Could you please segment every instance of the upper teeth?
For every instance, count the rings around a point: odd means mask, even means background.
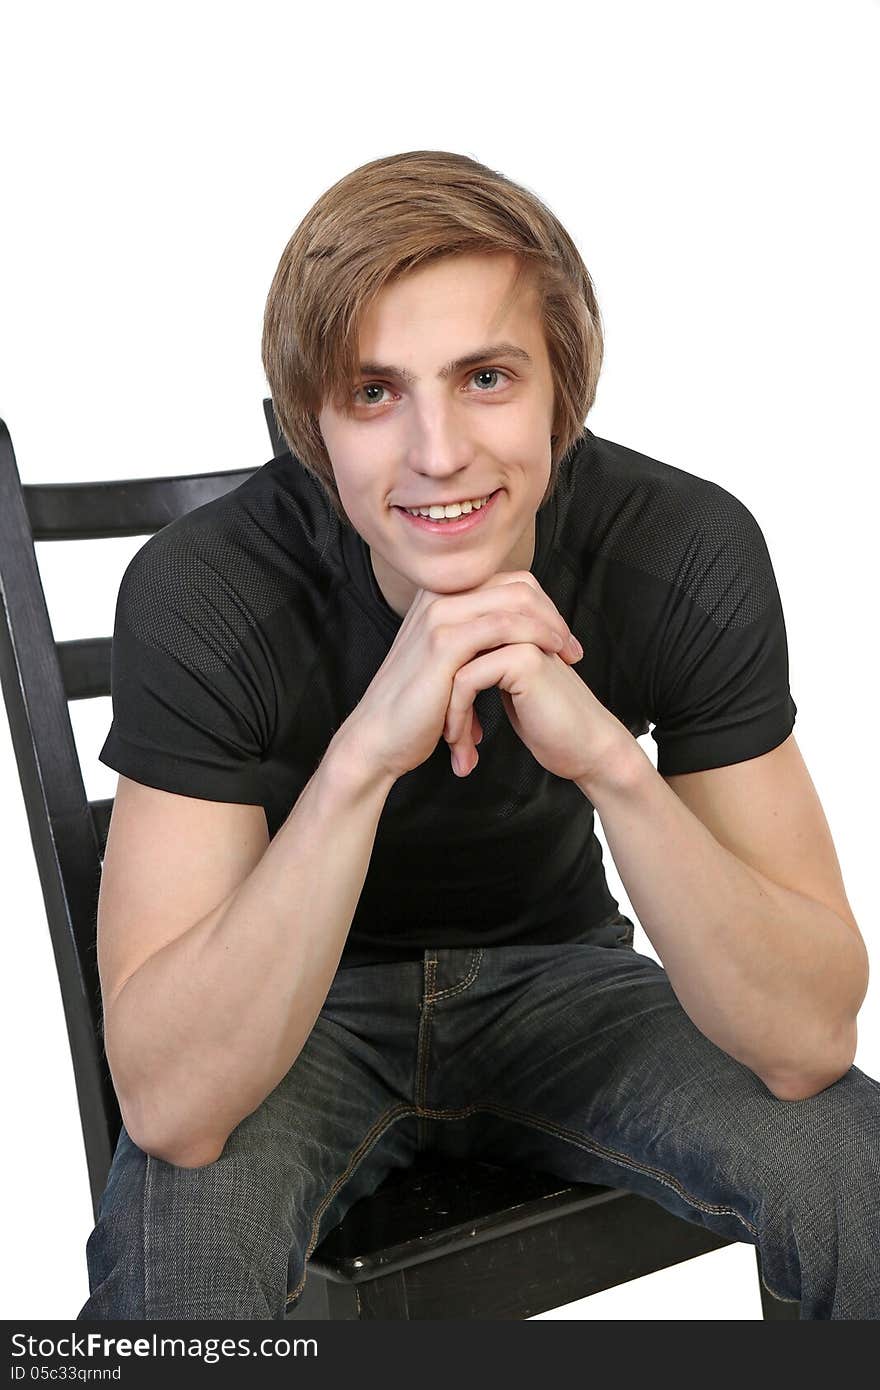
[[[404,508],[412,515],[419,515],[433,519],[453,518],[461,515],[470,513],[472,509],[480,509],[489,499],[490,494],[483,498],[471,499],[446,505],[433,505],[429,507],[416,508]]]

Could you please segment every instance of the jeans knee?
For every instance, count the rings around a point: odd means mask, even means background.
[[[311,1180],[307,1169],[286,1151],[283,1165],[274,1166],[267,1151],[228,1145],[216,1160],[199,1168],[180,1167],[146,1154],[123,1132],[98,1209],[98,1219],[86,1247],[90,1294],[79,1318],[283,1318],[289,1288],[288,1269],[303,1266],[311,1229]]]
[[[77,1320],[140,1320],[146,1318],[142,1228],[140,1221],[133,1218],[133,1212],[124,1209],[101,1214],[86,1243],[86,1261],[90,1294],[77,1316]]]

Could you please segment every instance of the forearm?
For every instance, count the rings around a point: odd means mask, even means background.
[[[314,1026],[332,983],[364,882],[382,809],[393,780],[387,776],[367,779],[347,757],[342,729],[255,868],[224,903],[156,954],[135,972],[115,1001],[106,1031],[124,1039],[125,1070],[120,1079],[138,1130],[136,1142],[167,1161],[187,1164],[212,1161],[236,1125],[259,1105],[290,1069]]]
[[[773,883],[722,846],[665,782],[634,738],[603,784],[577,784],[597,810],[612,855],[638,918],[662,962],[678,1000],[696,1026],[718,1046],[750,1068],[777,1094],[820,1090],[847,1070],[855,1050],[857,1012],[864,994],[864,949],[848,925],[823,904]]]

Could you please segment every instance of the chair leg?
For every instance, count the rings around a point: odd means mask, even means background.
[[[762,1275],[762,1268],[759,1248],[755,1246],[762,1310],[764,1320],[777,1320],[800,1319],[800,1305],[799,1301],[780,1299],[774,1296],[765,1286]]]

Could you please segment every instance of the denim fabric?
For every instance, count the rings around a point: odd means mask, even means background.
[[[856,1066],[813,1098],[778,1100],[755,1074],[705,1037],[681,1007],[660,964],[633,949],[633,922],[617,914],[585,940],[551,946],[432,949],[420,960],[339,969],[311,1034],[284,1080],[232,1132],[219,1159],[201,1168],[181,1168],[147,1155],[122,1130],[87,1252],[90,1291],[78,1319],[281,1319],[303,1292],[309,1255],[355,1201],[374,1191],[389,1173],[426,1151],[548,1171],[570,1180],[626,1188],[728,1238],[758,1245],[765,1284],[777,1297],[799,1302],[801,1319],[880,1319],[880,1085]]]

